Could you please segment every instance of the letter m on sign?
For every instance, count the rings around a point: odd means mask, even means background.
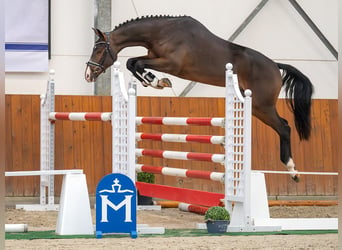
[[[98,238],[102,237],[102,233],[130,233],[132,237],[136,234],[136,189],[134,184],[128,176],[121,174],[109,174],[102,178],[97,187],[96,192],[96,233]]]
[[[131,217],[131,201],[132,195],[126,195],[124,200],[116,206],[116,205],[111,202],[108,198],[108,195],[100,195],[102,202],[102,211],[101,222],[108,222],[107,210],[108,208],[109,207],[116,211],[117,211],[123,207],[125,210],[125,222],[132,222]]]

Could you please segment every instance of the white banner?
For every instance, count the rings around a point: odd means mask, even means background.
[[[48,0],[5,0],[5,68],[6,72],[44,72],[48,71]]]

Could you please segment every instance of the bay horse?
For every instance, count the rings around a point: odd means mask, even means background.
[[[85,79],[89,82],[93,81],[117,60],[118,53],[124,48],[134,46],[141,46],[147,49],[147,55],[128,59],[126,66],[143,85],[158,88],[171,87],[171,83],[167,78],[159,79],[153,74],[144,69],[151,69],[169,74],[192,81],[218,86],[225,87],[225,66],[228,62],[233,64],[233,70],[237,75],[240,88],[242,92],[246,89],[251,89],[253,94],[252,111],[253,115],[275,130],[280,138],[280,159],[289,171],[296,173],[291,173],[292,180],[299,181],[299,177],[292,157],[290,135],[291,130],[286,120],[278,115],[276,104],[281,88],[284,87],[288,104],[294,114],[295,124],[300,140],[309,139],[311,128],[310,110],[313,87],[309,79],[296,68],[288,64],[276,63],[258,51],[229,42],[213,34],[203,24],[189,16],[174,17],[170,16],[151,16],[149,17],[142,17],[122,23],[111,32],[104,33],[97,29],[93,30],[98,37],[87,65],[85,75]]]

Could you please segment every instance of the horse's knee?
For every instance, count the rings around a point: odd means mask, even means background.
[[[134,65],[135,70],[141,74],[143,74],[145,71],[145,65],[141,60],[137,60]]]
[[[136,73],[135,66],[135,60],[131,58],[132,59],[128,59],[126,63],[126,67],[130,72],[134,74]]]

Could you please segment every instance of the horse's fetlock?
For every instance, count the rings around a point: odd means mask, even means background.
[[[292,158],[289,158],[288,163],[287,161],[286,166],[287,170],[291,172],[296,171],[296,168],[294,162]]]

